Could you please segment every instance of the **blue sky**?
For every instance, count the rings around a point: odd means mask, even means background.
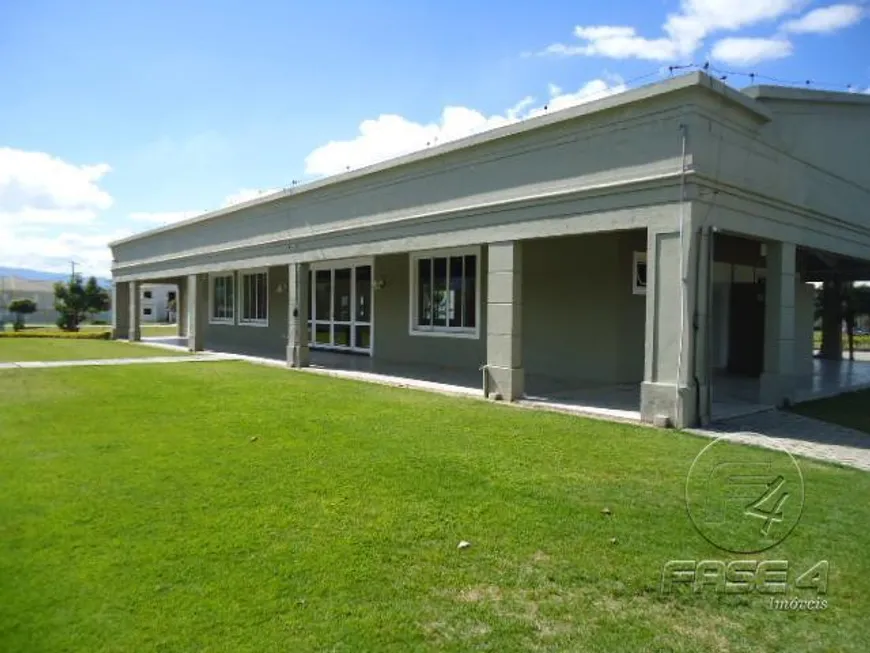
[[[645,74],[647,83],[660,78],[669,65],[710,60],[715,67],[785,79],[809,79],[870,90],[870,24],[865,3],[808,2],[804,0],[638,0],[606,3],[540,0],[511,7],[488,0],[423,2],[221,2],[30,1],[0,3],[0,227],[0,265],[66,270],[72,257],[87,271],[106,275],[110,263],[107,241],[306,179],[361,165],[533,115],[547,102],[551,110],[624,90],[628,81]],[[728,83],[745,87],[748,79],[731,76]]]

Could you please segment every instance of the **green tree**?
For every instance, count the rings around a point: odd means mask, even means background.
[[[24,316],[35,313],[37,309],[37,305],[33,300],[25,298],[13,299],[8,306],[8,310],[16,316],[13,326],[14,330],[18,331],[24,328]]]
[[[55,308],[59,314],[57,325],[62,329],[68,331],[78,331],[80,324],[88,317],[109,309],[110,303],[108,292],[99,285],[95,277],[91,277],[84,284],[80,275],[76,275],[67,282],[58,282],[54,284]]]

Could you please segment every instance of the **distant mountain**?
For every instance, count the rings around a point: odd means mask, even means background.
[[[69,273],[63,273],[49,272],[30,269],[6,267],[0,266],[0,277],[8,277],[8,276],[40,281],[64,281],[69,279]],[[101,286],[106,286],[110,284],[110,280],[97,278]]]

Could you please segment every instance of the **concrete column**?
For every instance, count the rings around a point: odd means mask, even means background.
[[[179,280],[177,285],[176,308],[175,312],[177,328],[177,335],[179,338],[187,336],[187,294],[186,290],[187,278]]]
[[[795,387],[795,337],[796,315],[795,307],[796,277],[796,245],[789,243],[774,242],[767,245],[765,295],[764,369],[760,382],[760,401],[765,404],[782,405],[792,400]]]
[[[288,316],[287,361],[288,366],[296,368],[308,367],[310,361],[309,348],[308,325],[310,303],[309,290],[309,263],[290,263],[288,270]]]
[[[512,401],[524,396],[524,371],[522,355],[522,243],[517,241],[490,243],[488,250],[487,291],[486,299],[487,313],[487,365],[484,391],[486,395]]]
[[[644,382],[641,387],[641,416],[643,421],[683,428],[709,421],[711,403],[709,374],[710,290],[711,271],[710,258],[711,237],[709,230],[696,227],[688,220],[681,237],[680,231],[663,231],[649,230],[647,248],[647,297]]]
[[[128,307],[129,305],[128,330],[128,340],[132,342],[141,340],[141,285],[139,281],[131,281],[129,284]]]
[[[308,315],[311,304],[311,299],[308,294],[308,281],[309,267],[308,263],[291,263],[287,269],[287,365],[291,367],[308,367],[310,360],[308,348]]]
[[[112,318],[112,335],[113,339],[126,339],[129,335],[129,282],[114,282],[112,286],[112,296],[111,300]]]
[[[186,283],[186,291],[187,307],[186,311],[188,348],[191,351],[203,351],[205,344],[205,332],[208,315],[208,280],[206,275],[188,275]]]

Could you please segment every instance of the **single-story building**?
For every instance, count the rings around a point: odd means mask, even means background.
[[[508,401],[585,392],[602,398],[628,397],[640,419],[684,426],[708,421],[730,399],[775,406],[794,400],[813,379],[813,283],[829,277],[870,279],[870,96],[760,85],[738,91],[698,71],[286,190],[112,243],[115,304],[115,337],[139,339],[139,286],[149,282],[179,286],[180,332],[191,350],[207,349],[286,359],[289,366],[305,366],[318,357],[336,364],[469,379],[485,392]]]

